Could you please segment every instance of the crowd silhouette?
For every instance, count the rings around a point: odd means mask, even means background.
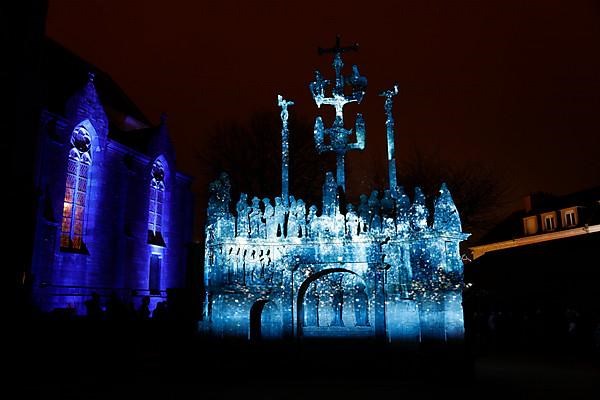
[[[177,318],[181,318],[181,313],[176,310],[177,306],[170,299],[158,301],[152,306],[151,297],[147,295],[141,297],[136,307],[134,300],[125,301],[114,291],[104,299],[98,292],[93,292],[88,300],[84,302],[86,310],[86,314],[83,318],[87,320],[98,321],[102,320],[105,321],[162,321]]]

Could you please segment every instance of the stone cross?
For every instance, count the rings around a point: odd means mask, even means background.
[[[350,143],[349,137],[353,134],[353,130],[344,128],[343,113],[344,105],[351,102],[361,102],[366,84],[366,79],[358,74],[358,68],[354,65],[352,77],[346,79],[341,73],[343,65],[340,53],[358,50],[358,44],[344,47],[340,45],[340,39],[338,35],[334,47],[326,49],[318,48],[319,54],[334,53],[333,65],[336,75],[335,86],[330,97],[325,97],[324,90],[329,81],[322,78],[320,71],[315,71],[315,80],[309,84],[315,103],[320,109],[321,103],[335,107],[336,116],[332,128],[324,128],[321,116],[316,118],[314,132],[316,146],[319,153],[331,151],[336,154],[336,179],[338,186],[345,190],[345,154],[348,150],[357,149],[364,150],[365,140],[365,129],[363,117],[360,113],[357,114],[355,125],[356,142]],[[353,87],[353,93],[349,95],[344,95],[344,88],[347,84]],[[361,91],[354,90],[360,80]],[[325,135],[329,136],[329,140],[326,145]]]

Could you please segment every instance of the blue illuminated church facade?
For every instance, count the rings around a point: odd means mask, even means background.
[[[111,96],[112,81],[105,75],[100,75],[103,91],[97,90],[97,77],[91,72],[86,80],[78,81],[79,89],[73,93],[63,106],[43,110],[40,127],[35,182],[38,192],[34,244],[31,268],[32,296],[35,306],[42,311],[69,309],[80,315],[86,313],[85,303],[96,292],[102,304],[107,304],[111,298],[138,306],[143,296],[150,296],[152,309],[157,302],[166,299],[168,289],[183,288],[185,279],[188,247],[192,239],[192,207],[191,178],[176,170],[175,157],[164,115],[157,127],[142,118],[123,111],[123,104],[131,105],[125,97]],[[65,52],[51,47],[52,53]],[[105,107],[101,93],[107,101]]]
[[[385,109],[388,152],[389,186],[381,192],[374,190],[360,196],[359,204],[345,203],[345,153],[350,150],[362,150],[365,145],[366,128],[362,115],[356,115],[354,130],[345,128],[343,108],[346,103],[360,103],[366,91],[367,80],[354,65],[349,75],[343,75],[342,53],[358,46],[341,47],[338,39],[333,49],[320,49],[320,53],[332,53],[336,80],[326,80],[318,70],[309,87],[317,107],[328,105],[335,108],[335,119],[331,127],[326,127],[320,115],[315,121],[314,140],[319,153],[332,152],[336,154],[336,172],[324,172],[322,205],[310,205],[288,192],[288,108],[295,104],[279,95],[282,125],[282,194],[274,199],[242,194],[239,199],[231,199],[229,178],[225,173],[211,184],[206,227],[204,280],[206,292],[204,316],[206,328],[213,336],[254,339],[312,338],[374,338],[396,343],[462,340],[464,333],[462,300],[463,267],[458,244],[469,236],[462,232],[459,215],[447,187],[443,184],[431,210],[421,190],[417,187],[411,197],[397,184],[394,145],[393,97],[398,93],[397,87],[381,92]]]

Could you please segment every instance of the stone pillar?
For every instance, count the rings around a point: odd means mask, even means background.
[[[425,295],[426,296],[421,296],[419,303],[419,315],[421,330],[421,342],[442,342],[446,341],[445,332],[444,306],[442,302]]]
[[[284,339],[290,339],[294,338],[294,330],[295,320],[294,322],[295,306],[294,301],[297,290],[297,286],[301,284],[301,282],[294,282],[294,272],[297,266],[287,262],[284,266],[283,285],[287,290],[284,290],[282,294],[281,310],[282,322],[282,335]]]
[[[452,291],[445,294],[444,308],[446,338],[448,342],[461,342],[464,338],[464,320],[462,302],[462,296],[461,292],[457,290],[458,291]]]
[[[385,276],[385,271],[380,264],[369,264],[369,267],[374,271],[373,275],[374,279],[374,293],[375,335],[377,339],[385,340],[387,336],[386,327],[386,300],[384,276]]]

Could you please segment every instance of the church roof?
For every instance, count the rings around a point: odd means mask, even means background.
[[[157,133],[158,127],[148,127],[135,130],[127,131],[112,129],[109,132],[109,137],[114,140],[122,144],[143,154],[148,154],[150,142],[153,136]]]
[[[168,140],[169,133],[163,128],[165,124],[165,116],[161,117],[161,123],[154,126],[143,113],[110,76],[106,73],[67,49],[55,41],[46,37],[44,41],[44,47],[42,59],[42,67],[44,102],[48,111],[61,115],[65,115],[65,107],[69,99],[84,87],[89,78],[88,74],[93,71],[94,75],[93,84],[109,122],[109,138],[143,154],[154,156],[159,146],[161,152],[172,152],[171,143],[162,143]]]
[[[83,87],[87,81],[89,72],[95,72],[94,85],[109,120],[110,131],[122,131],[139,130],[150,126],[151,122],[110,76],[50,38],[46,37],[44,41],[41,65],[44,99],[44,103],[49,112],[65,115],[65,105],[70,97]]]

